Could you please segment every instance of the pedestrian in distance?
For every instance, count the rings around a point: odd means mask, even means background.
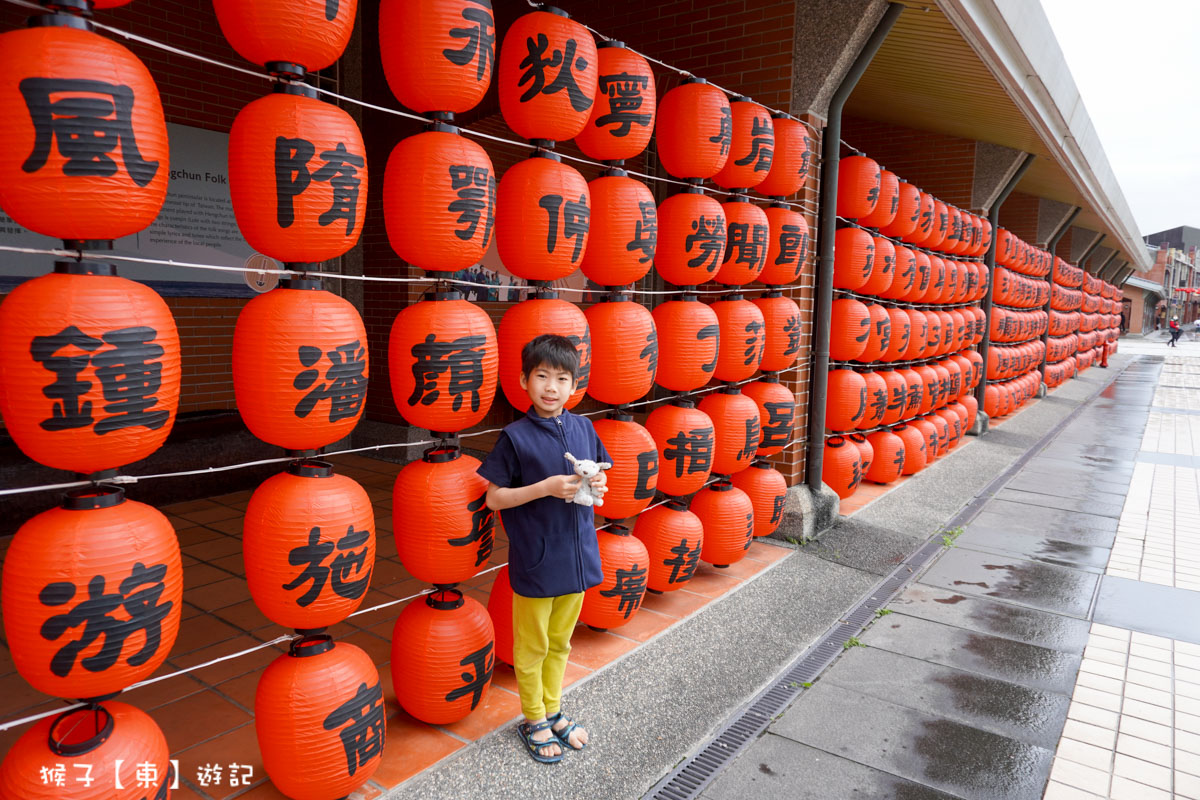
[[[568,412],[564,405],[578,387],[579,353],[569,338],[545,333],[526,343],[521,356],[520,386],[528,393],[532,404],[525,417],[507,426],[477,473],[489,481],[485,502],[490,509],[499,511],[509,539],[509,576],[513,591],[513,659],[524,720],[516,729],[533,759],[544,764],[561,762],[567,749],[582,750],[588,742],[588,732],[561,712],[562,681],[570,649],[570,640],[582,606],[585,591],[603,580],[592,506],[570,503],[582,483],[565,454],[599,462],[612,461],[588,418]],[[607,490],[607,473],[601,472],[588,480],[595,493],[602,496]]]
[[[1182,333],[1182,329],[1179,324],[1178,317],[1172,317],[1169,324],[1169,328],[1170,338],[1167,342],[1168,346],[1175,347],[1177,346],[1177,342]]]

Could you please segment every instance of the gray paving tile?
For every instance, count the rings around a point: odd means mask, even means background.
[[[1115,536],[1111,534],[1093,534],[1098,546],[1062,540],[1054,537],[1052,532],[1042,535],[1019,532],[1005,532],[1002,536],[997,528],[972,524],[956,542],[960,546],[987,552],[1014,555],[1045,563],[1085,570],[1102,575],[1107,565]]]
[[[1092,514],[1033,506],[1011,500],[995,499],[990,501],[972,524],[981,524],[986,527],[1002,527],[1007,530],[1043,535],[1052,532],[1056,538],[1083,543],[1093,543],[1090,535],[1095,533],[1114,534],[1117,529],[1117,519]]]
[[[996,499],[1043,508],[1047,508],[1108,517],[1119,518],[1124,505],[1124,499],[1110,496],[1085,495],[1077,491],[1061,495],[1030,492],[1007,487],[996,494]]]
[[[1164,453],[1149,451],[1140,451],[1135,459],[1140,463],[1146,463],[1178,467],[1195,468],[1200,468],[1200,457],[1182,454]]]
[[[1112,497],[1124,499],[1128,491],[1129,480],[1105,480],[1078,473],[1068,475],[1058,471],[1040,469],[1028,465],[1009,481],[1006,488],[1036,493],[1062,495],[1080,494],[1090,496]]]
[[[889,528],[871,524],[855,518],[842,517],[835,527],[821,534],[820,538],[805,545],[802,551],[836,563],[882,576],[889,574],[914,550],[924,541],[925,535],[900,532]]]
[[[1095,622],[1200,644],[1200,592],[1174,587],[1159,585],[1105,574],[1101,581],[1094,616]]]
[[[1065,456],[1061,457],[1043,452],[1029,460],[1027,465],[1039,469],[1070,473],[1077,472],[1097,476],[1107,480],[1123,480],[1128,481],[1132,475],[1134,463],[1133,458],[1119,462],[1115,461],[1103,464],[1095,463],[1083,463],[1076,459]]]

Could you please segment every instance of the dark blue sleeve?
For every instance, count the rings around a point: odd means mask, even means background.
[[[523,485],[521,481],[520,467],[515,448],[506,432],[501,432],[492,450],[476,472],[491,483],[503,488],[509,488]]]

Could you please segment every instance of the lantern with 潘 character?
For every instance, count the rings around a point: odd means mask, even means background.
[[[454,272],[471,267],[482,259],[492,240],[496,207],[495,171],[486,151],[474,142],[458,134],[455,128],[438,122],[431,130],[399,140],[388,159],[383,188],[383,214],[389,241],[394,251],[405,261],[427,271]]]
[[[565,12],[547,7],[548,11],[534,11],[518,18],[508,29],[501,45],[497,78],[501,112],[508,127],[522,137],[531,140],[563,141],[575,137],[583,131],[591,114],[597,89],[598,57],[593,37],[584,26],[570,19]]]
[[[231,200],[240,231],[251,247],[282,262],[321,262],[341,256],[357,243],[365,218],[368,183],[366,152],[358,126],[346,111],[318,99],[312,87],[280,83],[274,93],[254,101],[240,111],[231,128],[229,142],[229,184]]]
[[[648,506],[654,496],[658,481],[659,456],[655,441],[646,429],[635,422],[630,414],[614,411],[605,419],[597,420],[594,424],[596,432],[612,460],[613,467],[608,474],[608,492],[604,495],[603,504],[594,509],[608,519],[622,519],[636,515]]]
[[[717,363],[713,376],[719,380],[733,382],[747,379],[759,369],[766,346],[765,322],[762,311],[753,303],[745,299],[738,293],[712,303],[712,308],[717,316],[720,328],[720,338]]]
[[[692,501],[690,509],[701,521],[703,529],[703,540],[700,558],[718,568],[726,567],[743,559],[753,539],[754,531],[754,507],[749,497],[728,480],[719,480],[697,493]]]
[[[15,667],[24,679],[42,693],[65,698],[93,698],[113,693],[152,674],[163,662],[173,646],[180,622],[183,577],[179,547],[173,528],[164,515],[150,506],[125,499],[122,489],[101,486],[67,492],[60,506],[31,518],[15,533],[4,562],[2,593],[3,623]]]
[[[630,403],[644,396],[652,387],[659,360],[657,333],[651,312],[640,304],[629,300],[627,295],[612,295],[607,301],[590,306],[585,312],[589,329],[595,332],[593,357],[587,393],[604,404],[615,405]]]
[[[349,643],[333,641],[329,635],[312,635],[294,639],[287,653],[278,657],[263,671],[257,686],[254,707],[257,738],[265,770],[276,788],[286,796],[298,800],[329,800],[345,796],[368,781],[380,764],[385,743],[387,710],[380,676],[368,653]]]
[[[436,446],[425,451],[422,459],[408,463],[398,474],[393,489],[393,529],[398,554],[406,569],[420,581],[433,584],[451,584],[468,580],[487,564],[494,547],[495,513],[486,506],[487,480],[476,473],[481,462],[452,446]]]
[[[754,537],[762,537],[769,535],[775,531],[781,522],[787,493],[786,479],[764,459],[756,459],[750,467],[731,476],[731,481],[735,487],[743,491],[751,501],[754,513]]]
[[[640,607],[646,591],[649,559],[646,546],[640,539],[630,535],[630,529],[621,525],[612,525],[605,529],[597,530],[597,536],[602,570],[604,577],[601,583],[585,592],[579,620],[592,629],[602,631],[622,626],[630,620]]]
[[[440,589],[407,604],[395,623],[392,635],[391,670],[399,704],[412,716],[430,724],[448,724],[464,718],[481,703],[490,687],[495,657],[492,622],[486,609],[475,600],[454,589]]]
[[[789,440],[795,423],[796,402],[794,393],[780,383],[777,376],[768,374],[761,380],[744,385],[742,389],[744,394],[754,400],[760,415],[760,439],[756,453],[759,457],[780,453]]]
[[[666,93],[658,106],[656,138],[659,160],[670,175],[683,179],[701,179],[713,177],[724,167],[728,159],[732,137],[732,110],[728,98],[723,91],[699,78],[689,78],[685,82]]]
[[[461,299],[458,292],[442,292],[432,301],[419,302],[401,310],[392,326],[388,347],[390,383],[397,408],[409,424],[439,432],[456,432],[477,424],[486,416],[493,402],[497,386],[499,354],[495,328],[486,312],[474,304]]]
[[[375,560],[376,536],[373,508],[365,490],[351,478],[335,474],[330,463],[313,460],[292,461],[287,471],[269,478],[256,489],[247,506],[243,529],[243,553],[247,583],[256,606],[272,621],[289,628],[304,629],[324,628],[342,621],[359,607],[369,587]]]
[[[521,351],[526,343],[541,334],[551,333],[567,336],[579,349],[579,367],[576,387],[565,406],[568,410],[574,408],[582,399],[589,384],[592,353],[591,339],[586,317],[576,305],[557,298],[555,292],[541,291],[532,299],[515,304],[506,311],[500,323],[498,334],[500,384],[510,405],[522,412],[527,411],[531,404],[528,394],[520,385]]]
[[[859,449],[849,438],[836,436],[825,441],[822,463],[822,481],[833,490],[843,500],[853,495],[862,480],[862,461]]]
[[[508,566],[504,565],[497,573],[490,589],[486,608],[493,626],[495,638],[495,655],[498,660],[511,666],[513,662],[513,592],[508,574]]]
[[[177,410],[181,376],[179,339],[172,315],[161,297],[145,285],[118,277],[111,265],[89,261],[56,263],[55,272],[24,282],[11,291],[0,305],[0,407],[7,432],[25,455],[50,467],[87,474],[126,465],[147,457],[161,446],[173,427]]]
[[[756,187],[766,179],[772,166],[775,142],[773,121],[766,108],[744,97],[735,99],[731,102],[732,118],[732,138],[728,157],[723,168],[711,179],[720,186],[727,189],[746,189]]]
[[[7,110],[0,124],[4,147],[0,155],[0,207],[20,225],[47,236],[74,240],[113,239],[139,232],[156,219],[165,198],[170,171],[167,133],[158,90],[148,70],[130,50],[95,33],[86,20],[65,13],[30,18],[33,27],[0,34],[0,94]]]
[[[715,431],[712,420],[707,414],[696,408],[691,400],[679,399],[670,404],[660,406],[650,413],[646,420],[646,428],[655,442],[659,458],[658,490],[672,496],[684,496],[699,491],[711,473]]]
[[[754,282],[765,267],[769,245],[769,226],[765,212],[742,194],[722,205],[727,224],[726,246],[722,265],[714,277],[717,282],[727,285],[740,285]]]
[[[699,562],[703,539],[703,523],[681,500],[673,499],[664,504],[651,508],[639,515],[634,530],[634,535],[639,538],[646,547],[649,566],[647,576],[647,590],[653,593],[662,593],[676,590],[684,586],[693,576]]]
[[[604,286],[621,286],[634,283],[646,275],[653,266],[658,236],[658,211],[652,194],[645,184],[628,176],[623,170],[611,169],[588,184],[591,203],[588,243],[580,264],[583,274],[594,282]]]
[[[369,370],[365,327],[355,307],[346,300],[322,289],[319,281],[291,280],[245,304],[235,326],[232,359],[234,390],[240,414],[251,432],[263,441],[291,450],[318,449],[348,435],[361,417],[365,403]]]
[[[669,301],[656,306],[652,313],[659,339],[659,364],[655,376],[656,384],[673,391],[689,391],[697,389],[708,383],[716,367],[719,353],[720,327],[718,317],[709,305],[699,302],[697,295],[684,293],[681,300]]]
[[[646,59],[617,41],[609,40],[598,44],[598,71],[595,98],[587,123],[574,140],[580,149],[591,158],[607,162],[635,158],[646,148],[654,129],[656,98],[654,77]]]
[[[265,67],[270,71],[294,74],[296,65],[308,71],[316,71],[329,66],[340,57],[350,38],[356,16],[357,0],[326,0],[322,2],[286,0],[214,0],[213,4],[222,32],[233,47],[243,58]],[[286,62],[284,70],[277,67],[278,62]]]
[[[779,112],[771,112],[774,141],[771,165],[766,178],[755,187],[758,193],[764,196],[783,198],[794,194],[802,188],[808,176],[814,142],[801,121]]]
[[[705,396],[697,407],[712,419],[714,428],[714,439],[712,469],[713,474],[728,475],[746,468],[753,459],[760,442],[760,418],[757,404],[734,385]]]
[[[658,209],[659,234],[654,263],[657,272],[666,282],[679,286],[694,286],[711,280],[723,263],[726,244],[727,221],[722,205],[694,186],[663,200]]]
[[[513,274],[531,281],[551,281],[566,277],[580,265],[589,239],[591,204],[587,182],[577,170],[562,163],[557,154],[541,151],[533,157],[519,162],[504,173],[497,191],[496,234],[497,249],[502,262]]]
[[[782,204],[772,204],[765,211],[768,223],[768,247],[765,265],[757,280],[766,285],[789,285],[799,278],[807,259],[809,246],[809,228],[803,215]]]
[[[382,0],[379,7],[380,52],[384,74],[393,93],[404,106],[422,114],[437,112],[461,113],[476,107],[490,86],[495,59],[495,24],[490,0]]]
[[[759,369],[765,372],[786,370],[794,364],[798,356],[801,340],[801,312],[795,301],[778,291],[770,291],[751,301],[763,314],[765,329],[765,343]]]

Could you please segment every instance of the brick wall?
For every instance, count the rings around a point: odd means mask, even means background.
[[[901,178],[932,194],[944,202],[970,211],[975,170],[976,142],[971,140],[844,115],[842,137],[849,146],[864,153]]]
[[[1016,191],[1013,191],[1000,208],[998,217],[999,225],[1028,243],[1036,245],[1037,241],[1039,201],[1037,197]]]

